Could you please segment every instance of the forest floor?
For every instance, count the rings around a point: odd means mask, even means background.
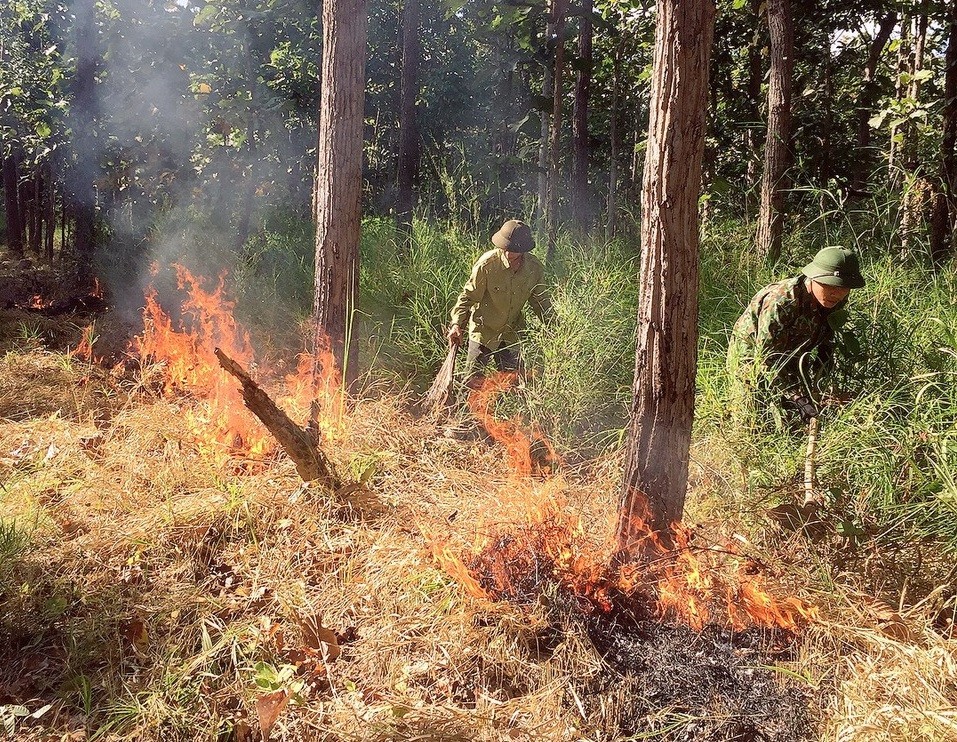
[[[614,525],[620,464],[614,457],[558,466],[544,477],[518,473],[502,444],[486,438],[464,441],[446,436],[441,425],[410,413],[408,399],[372,385],[326,431],[323,447],[349,485],[336,494],[303,483],[281,453],[245,457],[208,445],[197,429],[204,402],[192,395],[162,393],[159,367],[123,361],[133,329],[102,307],[77,306],[53,314],[31,305],[41,280],[33,277],[12,289],[0,313],[0,719],[16,739],[621,740],[957,740],[957,640],[932,626],[926,601],[905,610],[868,597],[850,585],[833,583],[814,566],[812,541],[760,518],[745,519],[746,503],[725,500],[738,476],[719,447],[695,441],[688,515],[697,539],[710,544],[734,543],[776,595],[816,607],[815,615],[792,629],[730,628],[710,619],[699,631],[666,614],[629,621],[602,616],[593,602],[555,578],[557,556],[524,562],[507,601],[476,589],[476,555],[556,528],[577,561],[602,557]],[[76,352],[90,323],[95,322],[93,353]]]

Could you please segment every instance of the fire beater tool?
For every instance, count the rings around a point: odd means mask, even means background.
[[[432,414],[438,416],[449,408],[454,397],[454,377],[458,344],[450,342],[446,357],[431,387],[423,399],[422,408]]]

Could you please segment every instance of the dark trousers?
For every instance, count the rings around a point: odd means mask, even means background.
[[[490,349],[471,339],[469,341],[464,372],[464,384],[469,388],[476,388],[488,367],[493,360],[498,371],[521,371],[522,366],[518,345],[502,346],[495,350]]]

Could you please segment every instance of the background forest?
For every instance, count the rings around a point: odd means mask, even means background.
[[[868,286],[852,294],[836,380],[851,402],[824,412],[817,473],[825,489],[824,534],[800,531],[774,546],[784,583],[809,585],[816,602],[858,612],[815,638],[793,672],[816,695],[810,706],[822,739],[957,739],[950,633],[957,604],[957,279],[953,265],[957,216],[957,5],[956,1],[719,0],[712,53],[702,196],[699,362],[689,518],[725,522],[728,536],[763,544],[764,512],[790,500],[804,461],[804,440],[785,431],[747,431],[731,425],[724,361],[731,326],[757,288],[796,272],[821,246],[844,245],[861,253]],[[359,406],[338,464],[361,483],[376,482],[391,506],[421,499],[449,519],[477,517],[490,499],[463,505],[471,486],[456,452],[440,453],[428,475],[458,499],[432,503],[402,459],[422,432],[393,406],[423,392],[442,362],[448,313],[471,264],[505,218],[533,222],[557,312],[556,323],[531,326],[525,348],[533,378],[498,404],[501,416],[519,414],[546,434],[581,485],[579,508],[598,522],[616,488],[634,369],[639,214],[656,14],[654,2],[582,1],[368,0],[359,298],[352,336],[359,348]],[[67,625],[88,632],[36,696],[61,699],[59,728],[108,736],[190,738],[207,723],[209,737],[245,739],[256,697],[287,690],[303,710],[286,730],[291,738],[396,739],[447,726],[447,738],[624,739],[617,708],[568,702],[575,724],[545,711],[563,674],[586,660],[564,655],[554,665],[534,664],[516,646],[532,640],[494,610],[478,630],[492,651],[470,655],[475,637],[447,620],[461,605],[455,582],[439,570],[424,570],[390,541],[377,615],[423,616],[407,633],[402,619],[380,631],[376,649],[358,650],[347,669],[308,689],[269,622],[303,615],[319,582],[300,585],[297,549],[318,549],[337,586],[322,594],[328,625],[366,625],[331,554],[349,561],[343,575],[381,569],[358,548],[380,543],[357,523],[314,525],[337,508],[272,493],[272,479],[228,476],[197,461],[170,463],[170,440],[150,426],[177,425],[173,411],[162,422],[132,419],[104,445],[142,460],[97,479],[78,464],[37,485],[48,448],[2,460],[6,490],[31,500],[0,520],[0,600],[8,601],[8,636],[24,657]],[[296,0],[72,0],[8,0],[0,4],[0,153],[3,159],[3,256],[0,304],[19,306],[17,275],[47,271],[63,286],[101,281],[127,337],[141,330],[147,285],[174,292],[173,263],[223,285],[264,358],[291,358],[307,344],[315,278],[314,185],[320,112],[321,14],[317,4]],[[31,544],[49,543],[47,515],[70,533],[43,493],[71,488],[83,475],[96,487],[128,490],[127,476],[172,493],[207,493],[216,507],[152,505],[144,488],[126,545],[64,548],[57,567],[27,590]],[[60,331],[19,315],[4,323],[0,417],[17,424],[54,413],[57,387],[75,419],[94,425],[93,397],[128,413],[72,356],[36,366],[57,377],[39,392],[23,362]],[[487,704],[452,684],[447,697],[470,711],[437,713],[440,680],[462,670],[503,691]],[[82,580],[138,587],[116,600],[109,587],[80,599]],[[666,716],[631,732],[670,735],[676,717]],[[209,571],[185,587],[178,581],[195,561]],[[113,527],[90,516],[87,532],[109,539]],[[12,731],[25,715],[6,705],[0,719]],[[165,458],[152,473],[146,464],[154,437]],[[211,583],[221,601],[207,611],[198,603]],[[262,567],[276,593],[254,596]],[[482,450],[479,472],[496,470],[496,454]],[[23,697],[5,677],[0,704]],[[325,711],[310,705],[310,694],[333,694]],[[884,687],[903,687],[904,700],[886,701]],[[10,429],[11,449],[28,433]]]

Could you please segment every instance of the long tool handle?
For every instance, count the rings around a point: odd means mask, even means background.
[[[809,420],[808,427],[808,438],[805,462],[804,475],[804,487],[805,493],[804,504],[808,505],[812,503],[816,503],[820,504],[821,500],[820,494],[816,492],[815,472],[816,474],[816,452],[819,430],[819,421],[817,417],[814,417]]]

